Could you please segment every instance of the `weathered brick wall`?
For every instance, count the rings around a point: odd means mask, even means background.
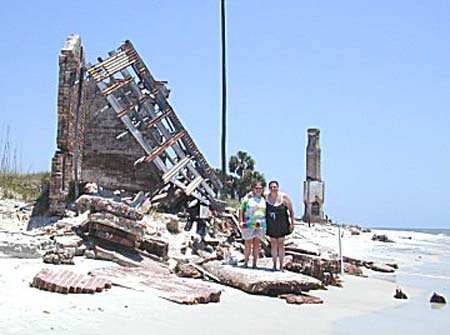
[[[85,117],[84,116],[84,88],[82,85],[80,91],[80,78],[82,84],[82,78],[83,74],[80,69],[84,66],[84,55],[80,37],[77,35],[70,35],[66,41],[59,56],[59,73],[58,96],[57,110],[58,118],[57,141],[57,148],[52,161],[52,166],[49,195],[49,211],[53,214],[63,214],[71,186],[76,178],[80,178],[80,170],[83,154],[83,138]]]
[[[95,182],[104,187],[112,189],[123,189],[131,191],[138,191],[143,190],[152,191],[161,185],[160,173],[152,163],[140,163],[136,167],[132,164],[139,158],[145,155],[144,151],[130,133],[119,139],[115,138],[126,130],[125,126],[111,107],[107,107],[108,103],[92,80],[87,83],[86,106],[87,106],[85,136],[84,155],[82,167],[82,180],[88,182]]]

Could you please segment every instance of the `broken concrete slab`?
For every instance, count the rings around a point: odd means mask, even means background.
[[[300,274],[289,272],[273,271],[269,268],[250,269],[237,266],[225,265],[218,261],[213,261],[202,264],[202,267],[207,271],[219,279],[221,283],[230,286],[240,289],[248,293],[253,294],[272,296],[277,296],[281,294],[292,293],[298,294],[304,291],[323,288],[322,283],[317,279]]]

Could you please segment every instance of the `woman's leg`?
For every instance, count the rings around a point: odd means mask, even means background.
[[[244,267],[246,267],[248,266],[248,262],[249,258],[251,252],[252,242],[253,239],[247,239],[249,240],[245,240],[244,258]]]
[[[285,237],[282,237],[277,239],[278,247],[278,253],[280,264],[280,270],[283,271],[284,271],[284,263],[285,251],[285,247],[284,243]]]
[[[260,249],[260,240],[258,237],[254,237],[256,238],[253,238],[253,268],[256,268],[257,264],[257,260],[259,255]]]
[[[275,271],[277,267],[278,249],[278,243],[277,238],[275,238],[271,237],[270,239],[271,249],[271,253],[273,261],[273,268]]]

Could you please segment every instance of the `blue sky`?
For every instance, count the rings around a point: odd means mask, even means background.
[[[326,184],[325,212],[337,222],[374,226],[407,227],[450,227],[450,158],[448,153],[450,117],[450,1],[285,1],[227,0],[228,130],[228,156],[242,149],[250,153],[267,179],[279,179],[282,189],[293,197],[298,215],[302,214],[302,184],[305,177],[305,152],[307,127],[319,127],[321,131],[322,161],[322,176]],[[58,53],[70,32],[81,35],[88,60],[92,61],[118,47],[123,40],[130,39],[156,78],[169,81],[172,106],[211,164],[220,167],[221,92],[220,55],[220,0],[148,0],[129,3],[121,1],[31,2],[19,1],[3,3],[0,20],[2,79],[0,83],[0,128],[10,127],[12,140],[20,153],[22,169],[30,171],[48,170],[55,148]]]

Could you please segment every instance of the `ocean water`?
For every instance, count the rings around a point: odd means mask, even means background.
[[[333,334],[406,334],[413,335],[435,333],[450,334],[450,229],[408,229],[400,230],[376,229],[376,233],[385,233],[397,242],[390,244],[381,244],[375,252],[378,260],[395,261],[399,264],[399,268],[394,275],[375,274],[371,276],[379,279],[393,281],[408,294],[408,288],[419,289],[419,294],[403,301],[398,306],[386,308],[376,312],[359,317],[351,318],[338,321],[333,328]],[[430,304],[429,300],[434,291],[446,297],[447,305]]]

